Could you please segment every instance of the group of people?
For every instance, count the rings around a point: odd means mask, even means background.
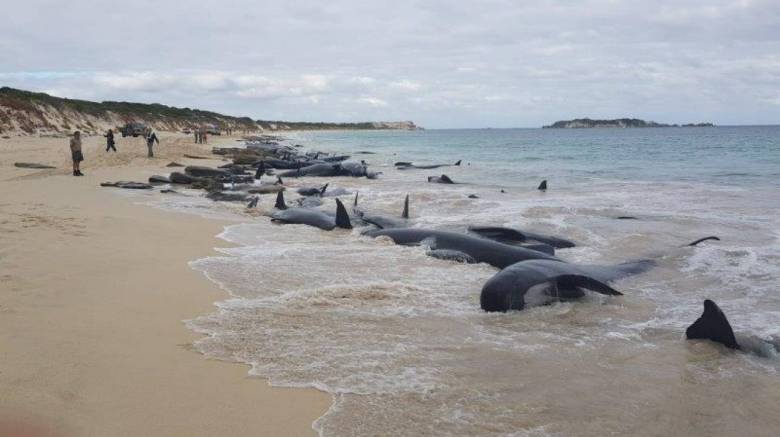
[[[80,131],[75,131],[70,140],[70,147],[73,166],[73,176],[85,176],[80,170],[80,164],[84,159],[82,149],[82,144]],[[149,158],[154,158],[153,147],[155,144],[159,145],[159,140],[155,132],[151,129],[148,128],[144,136],[147,145]],[[108,129],[106,133],[103,135],[106,139],[106,152],[112,151],[117,152],[113,129]]]
[[[195,138],[195,142],[198,144],[206,144],[207,142],[207,131],[204,129],[195,129],[194,132]]]

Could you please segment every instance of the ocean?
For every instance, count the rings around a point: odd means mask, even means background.
[[[580,300],[500,314],[482,312],[478,303],[481,286],[498,270],[485,264],[467,265],[429,258],[421,247],[403,247],[361,235],[362,229],[326,231],[299,225],[277,225],[261,214],[247,215],[242,206],[171,196],[157,203],[164,207],[233,219],[219,237],[227,242],[218,255],[192,261],[191,265],[229,293],[214,312],[186,322],[203,336],[196,348],[207,356],[251,365],[250,373],[285,387],[313,387],[333,395],[332,407],[312,425],[320,435],[466,435],[525,436],[567,435],[775,435],[780,427],[780,359],[730,351],[711,343],[685,341],[684,329],[700,315],[705,297],[719,303],[737,332],[769,338],[780,336],[780,127],[738,127],[558,130],[540,129],[302,132],[286,133],[287,142],[313,150],[349,154],[383,173],[378,179],[312,178],[285,181],[292,186],[329,185],[360,194],[360,207],[373,212],[400,216],[404,196],[409,194],[412,226],[462,230],[473,224],[508,226],[565,237],[578,244],[557,254],[571,263],[607,264],[653,256],[659,260],[655,270],[614,283],[624,296],[613,297],[591,294]],[[394,161],[448,165],[458,160],[463,164],[430,170],[396,170]],[[427,176],[449,175],[457,185],[427,184]],[[722,240],[685,248],[686,243],[712,234]],[[259,212],[272,211],[273,195],[261,197]],[[549,181],[546,193],[535,189],[543,179]],[[331,197],[321,207],[335,210]]]

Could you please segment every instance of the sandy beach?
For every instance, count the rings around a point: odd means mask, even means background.
[[[311,422],[328,410],[330,396],[312,389],[271,388],[264,379],[248,377],[246,366],[207,359],[190,347],[198,337],[182,321],[213,311],[213,303],[227,295],[188,265],[189,261],[213,254],[214,247],[227,245],[213,237],[222,230],[224,223],[191,215],[169,212],[146,206],[112,188],[99,187],[99,182],[121,180],[145,181],[149,174],[168,174],[164,166],[170,162],[215,164],[219,162],[183,158],[184,153],[208,155],[211,145],[195,145],[190,137],[163,133],[156,157],[148,160],[142,139],[118,138],[118,153],[105,153],[103,137],[86,138],[84,148],[83,177],[71,177],[67,138],[16,137],[0,140],[0,404],[0,435],[114,436],[129,435],[312,435]],[[57,170],[16,169],[12,163],[21,161],[56,165]]]

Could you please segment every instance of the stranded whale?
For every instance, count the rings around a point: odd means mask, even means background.
[[[358,208],[358,193],[356,193],[353,205],[353,211],[360,220],[368,224],[371,224],[381,229],[394,228],[401,228],[409,225],[408,221],[409,217],[409,195],[406,195],[402,212],[400,218],[365,213]]]
[[[560,262],[564,262],[550,254],[528,247],[514,246],[463,233],[415,228],[398,228],[396,229],[382,229],[369,231],[364,234],[373,237],[386,236],[392,239],[396,244],[405,245],[426,245],[433,251],[431,255],[435,256],[439,250],[446,250],[447,259],[457,256],[464,260],[472,260],[477,263],[484,262],[498,268],[503,268],[521,261],[536,259],[545,259]]]
[[[444,174],[440,175],[442,176],[429,176],[427,179],[428,182],[431,183],[452,184],[456,184],[455,183],[451,178]]]
[[[336,215],[333,216],[319,210],[311,208],[287,208],[282,197],[281,202],[285,209],[280,209],[271,215],[271,220],[278,223],[289,224],[303,224],[319,228],[325,230],[331,230],[335,228],[349,229],[353,228],[348,214],[344,206],[339,199],[336,199]],[[276,203],[279,204],[279,198]]]
[[[726,316],[714,301],[708,299],[703,302],[704,309],[702,315],[691,325],[686,330],[686,339],[705,339],[724,345],[729,348],[750,352],[763,357],[776,357],[780,352],[780,340],[776,339],[769,341],[753,336],[736,336]]]
[[[527,307],[545,304],[559,300],[580,298],[584,295],[582,288],[608,295],[619,295],[623,294],[608,285],[607,282],[646,271],[654,265],[653,260],[644,260],[609,266],[580,266],[563,262],[537,259],[514,264],[500,271],[484,284],[480,298],[481,308],[486,311],[498,311],[521,310]]]
[[[395,164],[396,168],[400,170],[411,169],[432,169],[449,166],[461,166],[461,160],[459,160],[453,164],[445,164],[423,165],[416,165],[410,162],[396,162]]]
[[[491,226],[471,226],[467,229],[471,232],[486,238],[508,244],[515,244],[519,242],[535,241],[549,245],[555,248],[569,248],[577,246],[573,242],[560,238],[526,231],[503,227]]]
[[[581,266],[559,261],[554,263],[543,259],[519,262],[503,269],[484,284],[480,298],[480,305],[484,311],[497,311],[520,310],[527,307],[563,300],[582,297],[585,289],[608,295],[621,295],[621,293],[611,287],[607,283],[615,280],[645,272],[656,265],[655,259],[646,259],[608,266],[592,265]],[[713,239],[717,240],[717,237],[705,237],[692,242],[687,246],[694,246],[701,242]]]

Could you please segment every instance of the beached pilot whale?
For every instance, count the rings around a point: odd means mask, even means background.
[[[655,259],[645,259],[608,266],[592,265],[575,265],[560,261],[554,262],[542,259],[538,259],[516,263],[504,268],[485,283],[480,296],[480,305],[484,311],[498,311],[521,310],[527,307],[545,304],[561,300],[574,299],[584,296],[583,290],[589,290],[608,295],[622,295],[608,284],[609,282],[644,272],[656,265]],[[688,246],[694,246],[706,240],[718,240],[718,237],[705,237],[688,244]]]
[[[323,163],[311,165],[280,173],[281,177],[303,177],[307,176],[316,177],[333,177],[337,176],[366,177],[370,179],[376,178],[381,173],[377,172],[372,172],[368,170],[368,166],[363,162],[350,162]]]
[[[355,195],[353,206],[353,211],[357,218],[365,223],[373,225],[380,229],[395,228],[399,228],[409,226],[409,194],[406,195],[402,212],[400,218],[391,217],[382,215],[370,214],[366,213],[358,208],[358,192]]]
[[[387,236],[400,245],[427,245],[430,249],[429,254],[435,257],[444,250],[445,259],[451,259],[456,256],[469,262],[486,263],[498,268],[504,268],[521,261],[540,259],[544,259],[562,263],[562,260],[540,250],[534,250],[533,246],[525,247],[508,245],[480,237],[463,233],[415,228],[397,228],[393,229],[382,229],[369,231],[364,234],[373,237]]]
[[[702,315],[691,325],[686,330],[686,339],[705,339],[724,345],[729,348],[750,352],[763,357],[777,357],[780,352],[780,339],[765,340],[754,336],[739,336],[735,335],[729,322],[724,313],[714,301],[708,299],[703,302],[704,309]]]
[[[326,184],[321,187],[304,187],[297,189],[297,193],[303,196],[324,196],[324,195],[329,185],[330,184]]]
[[[445,164],[423,165],[416,165],[410,162],[396,162],[395,164],[396,168],[400,170],[411,169],[432,169],[449,166],[461,166],[461,160],[459,160],[453,164]]]
[[[535,233],[511,228],[494,226],[471,226],[467,229],[471,232],[486,238],[501,242],[507,244],[512,244],[523,243],[531,241],[547,244],[555,248],[567,248],[576,247],[575,243],[562,238]]]
[[[280,209],[270,215],[273,222],[285,224],[303,224],[319,228],[325,230],[332,230],[336,228],[348,229],[352,229],[350,218],[344,206],[340,200],[336,198],[336,212],[335,216],[331,215],[319,210],[311,208],[287,208],[282,197],[281,202],[285,209]],[[279,198],[276,202],[279,203]]]
[[[500,271],[484,284],[480,297],[480,304],[482,309],[490,312],[516,310],[521,310],[527,307],[547,304],[555,301],[580,298],[584,295],[583,288],[607,295],[619,295],[623,294],[606,284],[608,282],[646,271],[655,264],[653,260],[643,260],[610,266],[580,266],[563,262],[538,259],[515,263]]]
[[[428,182],[431,183],[452,184],[456,184],[455,183],[451,178],[444,174],[440,175],[442,176],[429,176],[427,179]]]

